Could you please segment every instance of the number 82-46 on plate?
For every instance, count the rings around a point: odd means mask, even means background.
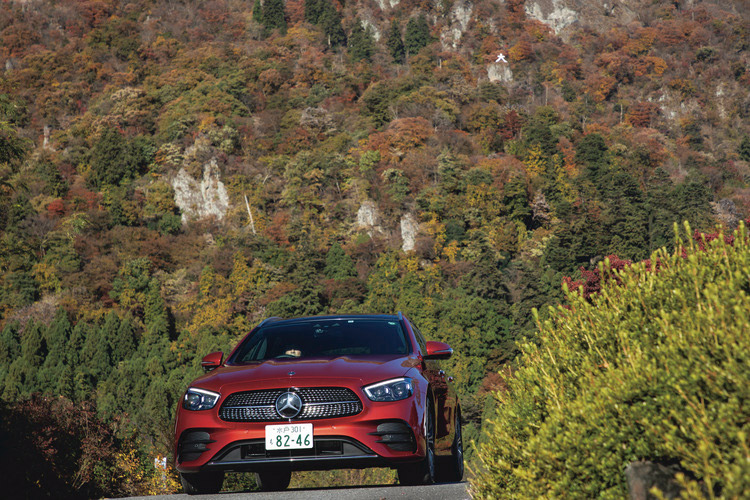
[[[280,425],[265,425],[265,444],[267,450],[305,449],[313,447],[313,424],[284,424]]]

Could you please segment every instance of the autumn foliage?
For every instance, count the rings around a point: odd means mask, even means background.
[[[0,3],[0,396],[8,418],[59,407],[93,424],[107,457],[45,435],[50,449],[68,450],[76,460],[40,479],[39,487],[92,496],[154,492],[151,462],[170,453],[173,410],[205,352],[227,350],[265,316],[405,312],[428,337],[450,343],[458,354],[447,366],[457,381],[466,419],[465,443],[480,438],[489,386],[508,385],[495,374],[515,363],[520,340],[537,336],[533,313],[563,300],[560,280],[592,297],[629,262],[643,261],[662,248],[675,251],[673,224],[687,221],[701,233],[711,233],[719,222],[731,231],[750,211],[750,130],[747,125],[749,25],[740,1],[621,3],[609,10],[585,0],[574,24],[548,23],[525,1],[399,2],[171,0],[9,0]],[[135,480],[109,483],[76,457],[87,457]],[[36,422],[78,436],[78,424],[39,414]]]

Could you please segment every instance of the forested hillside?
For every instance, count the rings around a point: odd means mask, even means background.
[[[746,1],[621,1],[610,7],[588,0],[438,0],[286,0],[4,0],[0,1],[0,393],[3,423],[34,407],[40,426],[62,426],[74,437],[81,425],[42,417],[61,404],[81,420],[97,422],[109,453],[98,472],[91,470],[91,448],[75,451],[78,469],[51,469],[34,487],[88,497],[169,488],[155,479],[153,457],[168,454],[174,407],[205,353],[229,348],[263,317],[403,310],[430,338],[449,342],[457,352],[451,369],[461,389],[467,439],[479,436],[487,393],[503,383],[496,372],[513,364],[519,341],[536,336],[532,310],[561,302],[563,277],[575,279],[610,254],[638,262],[660,247],[674,248],[673,222],[687,220],[699,230],[734,226],[750,212],[750,12]],[[55,464],[42,434],[39,456]],[[75,447],[75,438],[57,448]]]

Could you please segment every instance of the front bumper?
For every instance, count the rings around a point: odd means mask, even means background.
[[[315,420],[295,420],[294,423],[313,423],[313,448],[300,450],[269,451],[265,449],[265,426],[270,422],[226,422],[218,418],[219,403],[213,410],[197,411],[178,410],[175,455],[176,469],[181,472],[195,472],[206,469],[233,471],[259,471],[275,468],[285,468],[295,470],[321,470],[347,468],[386,467],[419,460],[425,456],[425,443],[421,431],[423,419],[423,396],[417,393],[401,402],[375,403],[363,398],[363,411],[355,416]]]

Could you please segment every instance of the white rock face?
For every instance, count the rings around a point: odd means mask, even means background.
[[[547,24],[558,34],[565,28],[577,21],[578,17],[576,12],[568,8],[562,0],[552,0],[551,6],[543,6],[539,1],[529,2],[525,3],[525,10],[527,16]]]
[[[381,38],[381,34],[377,27],[375,23],[370,20],[364,17],[361,22],[362,27],[365,31],[369,28],[371,33],[373,37],[376,42],[380,41]]]
[[[735,82],[728,84],[722,81],[717,87],[715,93],[716,98],[715,101],[715,105],[720,118],[723,120],[727,119],[729,115],[727,109],[731,109],[731,96],[737,92],[738,90],[737,86]]]
[[[464,1],[462,2],[457,2],[452,9],[450,13],[451,21],[458,24],[463,32],[467,30],[474,7],[472,3],[468,1]]]
[[[358,211],[357,216],[357,226],[360,228],[364,228],[370,230],[379,228],[379,213],[374,202],[369,200],[363,202]]]
[[[379,7],[380,7],[381,11],[385,11],[387,7],[393,8],[400,4],[400,0],[376,0]]]
[[[587,26],[602,33],[607,31],[617,24],[626,25],[632,22],[638,22],[638,6],[641,0],[631,0],[627,2],[616,0],[611,0],[604,2],[597,0],[527,0],[525,4],[525,12],[528,18],[537,20],[549,25],[554,32],[565,40],[576,26]]]
[[[42,144],[43,149],[52,150],[54,150],[53,149],[50,143],[51,129],[52,128],[48,125],[44,125],[43,130],[43,146]]]
[[[400,225],[402,240],[402,250],[405,252],[414,251],[416,244],[416,239],[419,227],[415,217],[410,212],[401,217]]]
[[[499,81],[505,83],[513,81],[513,76],[512,71],[509,64],[505,63],[492,63],[488,65],[488,77],[491,82]]]
[[[700,110],[700,105],[696,99],[685,99],[680,95],[663,89],[661,95],[656,101],[660,106],[662,115],[671,120],[686,116],[696,115]],[[653,102],[653,99],[649,98],[648,101]]]
[[[471,20],[474,7],[471,2],[465,0],[455,3],[449,14],[450,23],[450,27],[445,29],[441,34],[441,43],[444,49],[458,49],[460,40],[467,29]]]
[[[229,207],[229,201],[226,187],[221,181],[216,159],[212,158],[203,168],[203,178],[198,182],[182,167],[171,182],[175,192],[175,202],[182,212],[182,219],[183,225],[193,218],[197,220],[212,216],[220,220],[224,217]]]

